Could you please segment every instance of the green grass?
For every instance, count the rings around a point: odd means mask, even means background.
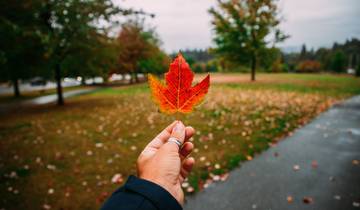
[[[103,88],[87,95],[78,96],[67,100],[66,106],[58,107],[51,105],[35,107],[0,116],[0,209],[42,209],[44,204],[50,205],[52,209],[98,209],[105,198],[119,186],[110,181],[114,174],[121,173],[125,180],[128,175],[136,173],[135,166],[136,158],[146,144],[159,132],[176,118],[159,113],[156,105],[152,102],[149,89],[146,84],[132,86]],[[360,80],[352,77],[327,75],[263,74],[258,74],[258,82],[248,82],[249,75],[237,74],[212,74],[213,82],[206,100],[189,115],[180,117],[183,122],[194,127],[197,132],[192,139],[195,149],[192,155],[196,160],[196,165],[187,182],[190,187],[186,187],[184,191],[199,191],[218,179],[225,180],[229,171],[239,166],[243,162],[252,158],[308,122],[335,103],[360,92]],[[226,76],[240,80],[228,82]],[[55,193],[49,194],[52,188]]]
[[[317,74],[269,74],[261,73],[257,75],[258,81],[256,82],[249,82],[248,80],[235,83],[228,83],[224,82],[216,83],[216,85],[226,87],[240,89],[255,89],[253,90],[272,89],[282,91],[292,91],[306,93],[316,93],[334,96],[348,96],[358,94],[360,94],[360,79],[358,78],[345,75]],[[138,85],[115,88],[110,87],[98,90],[92,94],[99,95],[104,94],[108,95],[131,94],[143,93],[149,90],[147,84],[140,84]],[[235,74],[236,76],[248,79],[248,74]],[[218,73],[214,73],[212,77],[217,77]],[[229,73],[232,78],[234,73]]]
[[[360,94],[360,79],[355,77],[340,75],[336,76],[328,74],[259,74],[258,77],[260,82],[249,83],[249,82],[242,83],[242,82],[237,83],[225,84],[224,85],[232,88],[253,89],[273,89],[281,91],[293,91],[307,93],[318,93],[327,95],[338,96],[351,95]]]
[[[113,88],[115,87],[110,87],[99,89],[93,92],[92,95],[119,95],[123,94],[125,95],[130,94],[134,94],[143,93],[149,90],[147,84],[135,84],[137,85],[129,86],[119,87]]]

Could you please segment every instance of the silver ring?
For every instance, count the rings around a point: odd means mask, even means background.
[[[182,144],[178,139],[174,137],[170,137],[167,142],[172,142],[178,145],[179,149],[180,149]]]

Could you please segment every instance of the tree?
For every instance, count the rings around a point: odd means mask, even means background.
[[[154,48],[153,50],[152,48],[152,53],[146,59],[142,59],[138,61],[138,67],[140,72],[145,73],[151,73],[159,75],[165,71],[168,67],[171,61],[171,60],[167,54],[162,51],[158,48]]]
[[[42,67],[44,64],[44,49],[42,45],[42,40],[37,27],[38,18],[34,15],[41,5],[41,1],[31,0],[15,0],[10,3],[3,1],[0,4],[0,32],[1,36],[0,43],[0,81],[6,81],[10,80],[13,84],[15,97],[20,97],[19,80],[22,79],[27,79],[33,76],[43,74],[44,72]]]
[[[348,40],[344,43],[334,43],[332,48],[325,48],[323,47],[316,50],[317,51],[311,50],[309,52],[304,44],[300,53],[284,53],[284,57],[285,63],[289,65],[290,67],[295,66],[299,64],[303,61],[309,60],[321,62],[321,70],[328,71],[343,72],[345,71],[345,67],[356,68],[360,60],[360,40],[355,38],[350,39],[352,40]]]
[[[62,63],[63,74],[69,77],[74,77],[81,76],[83,84],[86,78],[92,78],[97,76],[101,76],[106,80],[108,76],[111,69],[115,68],[116,64],[117,47],[115,40],[106,36],[102,34],[95,34],[92,43],[88,43],[87,45],[83,45],[73,46],[77,49]]]
[[[276,59],[273,63],[271,67],[271,72],[278,73],[283,71],[283,66],[281,62],[281,58],[280,57]]]
[[[331,67],[331,71],[332,70],[339,73],[345,71],[346,63],[346,58],[345,54],[341,51],[337,51],[334,55],[332,59]]]
[[[303,61],[303,60],[307,59],[307,49],[305,44],[303,44],[301,48],[301,51],[299,57],[299,61]]]
[[[43,2],[43,7],[39,15],[43,22],[43,36],[46,41],[47,53],[50,59],[50,65],[54,70],[57,86],[58,102],[59,106],[64,104],[61,82],[62,74],[62,67],[68,63],[75,63],[70,61],[81,56],[81,62],[86,63],[88,67],[101,65],[102,60],[94,59],[98,54],[96,49],[103,47],[102,43],[106,43],[108,29],[112,22],[112,17],[117,14],[127,15],[133,12],[130,10],[123,10],[114,6],[111,0],[85,1],[79,0],[47,0]],[[104,38],[106,42],[99,41]]]
[[[259,59],[259,55],[267,50],[268,44],[269,44],[265,39],[269,34],[273,34],[272,44],[283,41],[287,38],[278,27],[280,22],[276,1],[272,0],[264,0],[260,1],[254,0],[218,0],[219,9],[211,8],[209,11],[213,18],[212,23],[214,27],[215,35],[214,41],[216,45],[215,53],[232,62],[242,64],[248,64],[249,60],[251,61],[251,80],[255,81],[255,73]]]
[[[138,82],[137,73],[146,73],[150,72],[158,74],[164,71],[167,67],[170,61],[169,57],[159,48],[160,41],[155,32],[154,29],[146,29],[143,21],[137,19],[135,20],[131,20],[123,24],[122,28],[117,39],[119,46],[118,62],[118,66],[114,72],[119,73],[128,73],[132,75],[131,82]]]
[[[144,57],[138,60],[136,67],[138,72],[145,73],[149,73],[160,74],[164,72],[168,67],[171,61],[170,57],[160,48],[161,44],[161,41],[158,35],[155,30],[155,28],[151,28],[147,29],[144,26],[143,29],[141,33],[141,36],[145,43],[145,46],[144,51],[145,49]]]
[[[316,73],[320,72],[321,68],[321,63],[317,61],[311,60],[304,60],[299,63],[296,68],[296,71],[300,73]]]
[[[261,59],[258,63],[258,65],[268,71],[272,71],[274,70],[273,65],[274,63],[279,62],[280,65],[282,57],[280,49],[279,49],[275,47],[272,47],[265,50],[263,50],[259,53],[259,57],[261,57]]]

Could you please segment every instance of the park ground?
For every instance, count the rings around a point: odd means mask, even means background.
[[[136,158],[145,144],[168,124],[175,120],[175,116],[167,116],[158,112],[156,105],[152,102],[148,86],[143,83],[135,86],[102,88],[90,94],[78,96],[67,100],[65,107],[58,107],[52,104],[25,108],[12,113],[5,113],[0,118],[0,209],[97,209],[108,195],[123,183],[128,175],[136,173],[135,168]],[[217,181],[226,181],[229,171],[239,166],[241,162],[248,161],[265,149],[270,147],[286,136],[291,136],[294,130],[304,125],[331,106],[351,96],[360,94],[360,79],[348,76],[309,74],[258,74],[258,82],[248,82],[249,75],[233,74],[212,74],[212,84],[206,100],[191,114],[179,117],[185,124],[193,126],[197,131],[192,139],[196,148],[193,155],[197,163],[190,177],[183,185],[185,191],[190,194],[199,191]],[[205,75],[198,75],[197,79],[201,78]]]

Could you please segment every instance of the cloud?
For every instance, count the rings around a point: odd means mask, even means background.
[[[360,29],[359,25],[360,15],[360,0],[355,0],[280,0],[279,5],[282,11],[280,12],[286,21],[281,24],[281,28],[292,37],[280,46],[298,46],[304,43],[314,47],[329,46],[335,41],[341,42],[348,38],[355,37],[360,37]],[[212,6],[216,5],[216,0],[125,0],[112,0],[118,5],[137,9],[141,8],[148,12],[156,13],[156,17],[148,22],[156,28],[164,44],[163,46],[167,52],[172,52],[187,48],[208,48],[211,44],[211,18],[207,11]]]

